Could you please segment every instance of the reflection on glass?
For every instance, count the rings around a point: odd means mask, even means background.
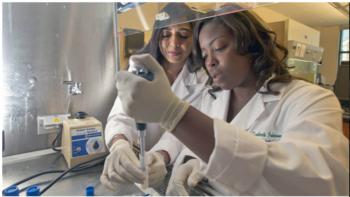
[[[235,3],[198,3],[196,2],[186,3],[195,13],[192,17],[188,17],[182,10],[170,10],[175,13],[167,13],[160,11],[169,3],[152,3],[148,2],[138,3],[118,3],[116,5],[115,15],[116,23],[115,22],[116,36],[115,38],[117,43],[116,45],[119,57],[118,64],[119,69],[123,70],[127,69],[128,61],[129,56],[133,54],[144,46],[144,44],[148,42],[154,29],[161,29],[173,25],[196,21],[206,18],[237,12],[245,10],[250,10],[261,6],[274,4],[272,3],[241,3],[243,2]],[[178,15],[187,17],[180,17],[170,18],[170,16],[180,16]]]
[[[143,32],[152,30],[154,28],[163,28],[172,25],[188,22],[200,20],[204,18],[212,17],[216,16],[240,11],[244,10],[248,10],[259,6],[266,5],[272,3],[256,3],[252,2],[248,3],[238,2],[240,3],[185,3],[192,9],[197,13],[190,19],[185,18],[183,19],[179,18],[175,20],[169,20],[168,13],[159,13],[160,11],[167,3],[134,3],[118,4],[117,11],[117,25],[117,32],[122,33],[126,36],[132,34],[136,32]],[[138,31],[132,32],[125,32],[124,29],[133,29]],[[155,21],[161,22],[156,27],[152,27]]]

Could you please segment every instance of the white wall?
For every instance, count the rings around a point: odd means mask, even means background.
[[[276,12],[268,8],[264,7],[258,7],[260,8],[255,8],[253,11],[267,23],[271,23],[275,22],[284,21],[288,19],[288,17],[279,13]]]
[[[288,36],[286,40],[293,40],[301,42],[315,46],[319,46],[320,38],[320,32],[310,27],[292,19],[284,15],[265,7],[261,7],[253,10],[259,17],[267,23],[284,22],[285,22],[287,28],[287,32],[284,33],[284,36]]]

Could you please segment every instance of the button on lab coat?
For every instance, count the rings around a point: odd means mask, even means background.
[[[216,93],[217,99],[213,99],[209,94],[204,94],[200,110],[214,118],[214,124],[215,146],[207,165],[202,161],[202,172],[218,190],[224,194],[233,195],[349,195],[349,143],[342,133],[342,112],[338,101],[332,92],[312,84],[297,79],[287,85],[283,84],[273,84],[280,92],[279,96],[256,93],[229,124],[225,122],[227,115],[230,97],[230,91],[221,91]],[[177,159],[181,162],[184,155],[192,153],[187,148],[183,147],[180,152]]]
[[[180,98],[190,103],[195,106],[200,105],[200,101],[205,84],[208,78],[207,74],[205,72],[202,68],[198,71],[194,73],[190,73],[188,69],[187,65],[185,65],[174,82],[171,87],[172,91]],[[113,107],[108,117],[108,118],[105,130],[105,139],[107,146],[116,134],[124,134],[130,143],[136,143],[138,138],[135,120],[123,113],[121,102],[119,98],[117,97]],[[158,123],[147,123],[146,148],[147,150],[153,146],[159,139],[164,132]],[[174,137],[169,134],[166,134],[169,138],[174,139]],[[161,96],[161,92],[159,95],[154,96]]]

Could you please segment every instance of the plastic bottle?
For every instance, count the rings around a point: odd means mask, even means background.
[[[40,196],[40,187],[36,186],[38,185],[34,185],[32,186],[31,186],[27,189],[26,194],[28,196]]]
[[[94,187],[93,186],[90,186],[86,187],[86,196],[94,196]]]
[[[15,185],[10,187],[9,187],[3,190],[3,195],[6,196],[19,196],[19,190],[17,186]]]

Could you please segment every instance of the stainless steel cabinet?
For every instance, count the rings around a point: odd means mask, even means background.
[[[114,54],[113,29],[113,3],[3,3],[3,63],[2,83],[3,103],[3,134],[5,142],[3,156],[10,155],[48,148],[50,143],[50,135],[37,135],[37,116],[64,113],[73,113],[79,111],[84,111],[94,116],[105,124],[108,114],[116,96],[115,81],[116,65],[115,67],[116,58]],[[83,94],[72,96],[67,92],[67,86],[63,81],[73,81],[80,82]]]

